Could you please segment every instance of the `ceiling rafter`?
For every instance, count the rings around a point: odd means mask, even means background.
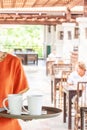
[[[47,1],[43,3],[43,7],[46,6],[49,1],[50,0],[47,0]]]
[[[37,0],[33,3],[32,7],[36,7],[34,6],[36,5],[38,0]]]
[[[29,0],[5,0],[7,1],[3,0],[0,0],[1,8],[9,8],[7,7],[12,8],[9,6],[15,7],[13,8],[18,8],[22,7],[20,8],[33,7],[45,7],[60,6],[66,6],[70,7],[78,5],[78,3],[80,3],[84,0],[31,0],[33,1]]]
[[[3,7],[3,0],[0,0],[1,6],[2,9]]]
[[[16,1],[17,0],[13,0],[11,6],[13,9],[15,7]]]
[[[73,0],[68,4],[65,6],[68,7],[70,9],[78,5],[83,5],[83,0]]]
[[[55,5],[61,0],[56,0],[53,4],[53,6],[57,6]]]
[[[24,0],[22,7],[25,7],[26,1],[28,0]]]

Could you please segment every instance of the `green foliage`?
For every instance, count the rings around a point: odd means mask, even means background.
[[[0,42],[2,46],[2,48],[6,51],[11,51],[11,53],[14,49],[15,48],[20,48],[24,50],[27,48],[31,48],[35,50],[37,52],[38,52],[39,57],[42,57],[43,46],[42,43],[43,43],[42,38],[43,26],[37,25],[23,25],[15,26],[15,27],[11,25],[11,27],[9,28],[0,29]]]

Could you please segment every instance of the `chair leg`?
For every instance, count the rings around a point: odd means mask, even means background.
[[[79,124],[80,120],[80,117],[76,116],[78,117],[75,116],[74,121],[74,130],[79,130],[80,128]]]
[[[60,83],[59,90],[59,100],[60,108],[62,108],[62,99],[63,95],[62,90],[63,89],[61,84]]]
[[[53,103],[53,81],[51,79],[51,103]]]

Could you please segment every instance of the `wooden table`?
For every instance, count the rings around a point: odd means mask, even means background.
[[[68,118],[68,129],[71,129],[72,127],[72,120],[71,109],[72,101],[73,95],[74,97],[77,93],[77,88],[75,86],[72,86],[68,87],[64,87],[63,89],[64,97],[63,101],[64,99],[63,112],[63,122],[66,122],[66,98],[68,102],[67,104],[69,105],[67,106],[68,112],[68,116],[67,114]],[[68,95],[68,99],[67,97]]]
[[[19,57],[19,58],[23,58],[23,64],[27,65],[28,63],[28,61],[32,61],[38,65],[38,54],[35,52],[15,52],[13,53]]]

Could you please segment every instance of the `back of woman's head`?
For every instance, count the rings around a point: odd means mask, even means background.
[[[81,69],[85,71],[86,71],[86,66],[84,62],[80,61],[76,64],[76,69],[79,67]]]

